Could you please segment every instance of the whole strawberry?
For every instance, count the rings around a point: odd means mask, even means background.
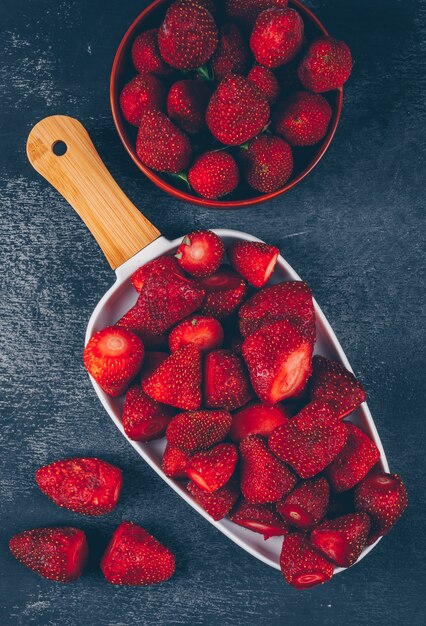
[[[251,29],[258,15],[264,10],[275,7],[282,8],[286,8],[289,0],[225,0],[225,11],[227,16],[231,19],[236,21],[248,29]]]
[[[146,73],[138,75],[125,85],[120,95],[120,104],[123,115],[128,122],[133,125],[139,126],[142,114],[147,108],[163,108],[165,101],[165,91],[164,87],[158,78],[151,74]]]
[[[215,81],[219,82],[227,75],[231,73],[242,74],[245,72],[247,66],[249,53],[245,40],[240,30],[236,24],[230,22],[225,24],[220,28],[219,35],[219,44],[211,60],[211,64],[214,74]]]
[[[286,99],[278,105],[274,115],[274,129],[280,135],[292,146],[308,146],[316,144],[325,136],[332,114],[331,106],[322,95],[299,91],[292,94]]]
[[[167,98],[167,110],[169,117],[185,131],[191,134],[196,134],[202,131],[206,127],[205,116],[206,109],[211,95],[211,90],[205,81],[186,79],[175,82],[170,89]]]
[[[133,43],[131,53],[133,63],[137,71],[143,73],[149,72],[160,75],[167,75],[172,72],[172,68],[165,63],[160,53],[158,43],[158,28],[153,28],[142,33],[137,37]]]
[[[272,135],[263,134],[252,139],[246,149],[244,146],[240,151],[240,159],[242,172],[250,187],[262,193],[270,193],[275,191],[284,185],[291,176],[293,169],[293,157],[291,147],[282,138]]]
[[[339,41],[328,36],[322,36],[315,40],[309,47],[298,68],[298,77],[303,86],[307,89],[316,93],[320,93],[339,88],[346,82],[350,75],[352,68],[352,59],[350,50],[346,43]]]
[[[255,64],[247,75],[248,80],[258,87],[258,88],[265,96],[271,105],[278,99],[280,88],[279,82],[274,74],[270,69],[257,64]]]
[[[126,434],[130,439],[137,441],[150,441],[162,437],[173,415],[173,411],[169,407],[162,405],[149,397],[144,393],[139,385],[134,385],[127,391],[123,410],[122,419],[123,427]]]
[[[293,9],[286,8],[280,9],[276,8],[272,8],[262,12],[257,18],[250,39],[250,46],[257,62],[265,67],[274,68],[284,64],[292,60],[299,51],[302,45],[304,32],[303,20],[297,12]]]
[[[239,174],[237,165],[234,158],[229,154],[223,151],[210,151],[200,155],[188,171],[188,180],[192,187],[199,195],[209,199],[217,199],[229,194],[237,187],[239,180]]]
[[[158,42],[161,55],[166,62],[172,67],[183,70],[195,69],[210,59],[217,46],[218,38],[216,23],[210,12],[194,0],[177,0],[168,9],[164,20],[159,29],[158,36]]]
[[[231,426],[232,420],[231,415],[226,411],[202,410],[200,411],[192,411],[178,414],[170,423],[166,432],[166,437],[169,445],[179,449],[190,455],[196,452],[206,450],[223,440],[226,436]]]
[[[136,150],[138,157],[143,164],[157,171],[177,173],[186,168],[190,162],[192,151],[190,143],[187,137],[178,127],[174,125],[166,115],[155,109],[147,109],[141,116],[139,129],[137,137]]]

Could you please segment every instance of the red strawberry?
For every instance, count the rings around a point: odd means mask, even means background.
[[[136,142],[136,150],[138,157],[143,164],[152,169],[157,171],[164,172],[177,173],[185,169],[189,164],[192,154],[192,149],[188,137],[163,113],[155,109],[147,109],[142,113]]]
[[[276,503],[276,510],[287,523],[301,530],[310,530],[323,519],[327,511],[329,500],[329,486],[327,480],[323,477],[319,477],[311,480],[302,482],[282,501]]]
[[[304,26],[303,21],[299,14],[294,9],[286,8],[271,8],[262,12],[257,18],[252,31],[250,39],[250,46],[257,62],[262,65],[269,68],[274,68],[289,62],[296,56],[302,46],[304,33]]]
[[[169,117],[185,131],[191,134],[196,134],[202,131],[206,127],[205,116],[206,109],[211,95],[211,91],[207,83],[197,80],[186,79],[175,82],[171,87],[167,97],[167,110]]]
[[[174,256],[161,256],[147,263],[139,268],[132,274],[131,279],[133,285],[137,292],[140,293],[147,277],[150,276],[177,274],[181,276],[186,276]]]
[[[205,353],[221,346],[224,339],[224,334],[223,329],[219,321],[212,317],[206,317],[194,315],[179,323],[171,332],[169,336],[169,342],[171,353],[188,344],[194,344],[201,352]]]
[[[264,94],[271,105],[277,101],[280,90],[279,82],[273,72],[268,68],[255,64],[247,75],[248,80],[258,87],[259,90]]]
[[[343,41],[339,41],[328,36],[322,36],[311,43],[298,68],[298,77],[303,86],[307,89],[314,92],[319,93],[339,88],[346,82],[350,75],[352,68],[352,60],[351,53],[347,45]]]
[[[191,481],[188,483],[187,488],[198,504],[216,521],[222,519],[231,510],[237,499],[239,494],[239,488],[238,481],[234,475],[226,485],[212,493],[207,493]]]
[[[221,264],[224,253],[224,245],[222,240],[212,231],[206,230],[192,231],[184,237],[175,255],[178,260],[179,265],[186,271],[194,276],[203,277],[213,274]]]
[[[190,457],[185,452],[167,443],[164,453],[161,466],[166,476],[176,479],[186,479],[187,477],[186,470],[190,461]]]
[[[281,499],[294,488],[297,481],[293,473],[273,455],[266,445],[263,438],[258,435],[251,435],[240,442],[241,474],[241,490],[246,500],[251,503],[260,503],[275,502]]]
[[[277,457],[291,466],[302,479],[311,478],[326,468],[342,449],[347,439],[348,435],[346,424],[336,418],[328,405],[314,400],[309,404],[294,417],[281,426],[277,428],[269,438],[268,445]]]
[[[239,174],[237,165],[234,158],[229,154],[223,151],[208,151],[199,156],[189,170],[188,175],[189,182],[193,189],[201,196],[210,199],[217,199],[229,194],[237,187],[239,180]]]
[[[267,437],[279,426],[286,422],[289,418],[290,414],[284,406],[278,404],[274,406],[257,402],[238,411],[233,415],[231,428],[229,432],[230,438],[236,442],[240,442],[248,436],[254,434],[261,435]]]
[[[312,545],[324,555],[329,560],[341,567],[350,567],[359,557],[366,544],[368,534],[370,527],[370,519],[368,515],[364,513],[355,513],[342,516],[333,520],[328,520],[323,522],[311,532],[310,539]]]
[[[142,307],[136,304],[124,314],[124,316],[117,321],[115,325],[117,327],[123,328],[138,335],[144,345],[145,348],[149,350],[161,350],[168,347],[168,339],[166,335],[162,334],[157,334],[147,329],[147,326],[152,327],[146,307]]]
[[[207,451],[199,452],[192,457],[187,468],[187,475],[202,490],[209,493],[216,491],[225,485],[230,479],[235,469],[238,459],[238,455],[237,448],[232,444],[220,444]]]
[[[313,373],[310,382],[310,399],[328,402],[339,418],[344,418],[358,407],[366,398],[366,394],[361,383],[356,379],[354,375],[341,364],[321,356],[316,355],[313,359]]]
[[[400,477],[396,474],[390,474],[383,472],[366,477],[355,489],[355,506],[357,511],[361,511],[369,515],[372,523],[368,544],[374,543],[378,537],[387,534],[406,509],[408,502],[408,498],[406,489]]]
[[[131,124],[135,126],[139,126],[143,112],[150,108],[155,108],[162,109],[165,103],[166,92],[164,87],[159,79],[151,74],[146,73],[137,75],[129,82],[124,87],[120,95],[120,105],[124,118]]]
[[[380,457],[380,453],[374,442],[361,430],[352,424],[348,422],[347,427],[348,436],[346,444],[331,464],[326,470],[325,474],[328,479],[333,490],[337,493],[348,490],[361,481],[378,461]]]
[[[229,431],[232,420],[231,415],[225,411],[213,411],[204,410],[178,414],[174,418],[167,427],[166,435],[168,444],[178,448],[187,453],[192,454],[199,451],[207,450],[224,439]]]
[[[101,569],[108,583],[119,585],[142,586],[158,583],[168,580],[175,572],[175,556],[157,540],[141,527],[132,522],[123,521],[115,531],[101,561]]]
[[[173,411],[168,407],[162,405],[152,399],[143,392],[138,384],[127,391],[125,401],[122,417],[123,426],[126,434],[132,440],[145,442],[162,437],[173,415]]]
[[[237,272],[241,274],[251,285],[258,288],[262,287],[267,283],[275,268],[279,253],[279,249],[275,247],[261,242],[239,241],[234,241],[229,247],[227,251],[228,257],[231,264]]]
[[[292,146],[308,146],[316,144],[325,136],[332,114],[331,106],[323,96],[301,91],[293,93],[285,100],[279,104],[275,112],[274,119],[274,125],[275,131],[279,134]]]
[[[193,344],[188,344],[171,355],[146,379],[142,381],[142,387],[145,393],[158,402],[186,410],[198,409],[201,404],[201,356],[199,351]]]
[[[123,328],[110,326],[94,334],[86,345],[83,354],[84,366],[102,389],[111,396],[118,396],[122,394],[140,370],[144,357],[144,347],[139,337]]]
[[[32,570],[44,578],[64,583],[76,580],[81,574],[87,558],[88,550],[86,537],[83,531],[70,527],[52,527],[50,528],[40,528],[24,531],[15,535],[10,539],[9,548],[15,558]]]
[[[149,377],[153,372],[157,370],[160,365],[170,356],[168,353],[162,352],[155,351],[151,352],[146,352],[145,358],[140,378],[141,383]]]
[[[303,390],[311,373],[312,344],[309,340],[305,339],[296,327],[287,320],[282,320],[262,327],[244,340],[242,348],[242,353],[248,368],[251,381],[255,392],[262,401],[270,404],[274,404],[288,398],[296,396]]]
[[[240,23],[247,28],[251,28],[253,25],[258,15],[263,11],[270,8],[275,7],[285,8],[288,4],[288,0],[225,0],[225,12],[228,17]]]
[[[240,30],[236,24],[230,22],[222,25],[219,32],[219,41],[218,46],[211,60],[211,64],[214,74],[215,80],[219,82],[230,73],[241,74],[245,72],[247,65],[249,53],[246,42]]]
[[[239,312],[239,325],[241,334],[245,337],[253,333],[263,325],[280,320],[287,319],[299,328],[302,333],[313,342],[315,338],[315,315],[311,292],[307,284],[301,281],[286,281],[263,289],[250,298],[241,308]]]
[[[284,140],[277,136],[263,134],[251,140],[247,146],[240,149],[240,161],[242,173],[250,186],[254,189],[263,193],[271,193],[282,187],[291,176],[293,169],[293,157],[291,148]]]
[[[160,54],[158,43],[158,28],[153,28],[141,33],[133,42],[131,53],[133,63],[137,71],[142,73],[151,72],[160,75],[169,75],[173,69],[165,63]]]
[[[158,36],[158,42],[161,55],[168,64],[175,68],[183,70],[196,69],[208,60],[212,55],[217,47],[218,37],[216,23],[210,12],[204,7],[192,0],[177,0],[168,9],[164,20],[159,29]]]
[[[281,571],[287,583],[298,589],[306,589],[324,583],[332,578],[334,571],[334,566],[312,547],[305,535],[296,531],[284,539],[280,559]]]
[[[36,481],[41,491],[59,506],[81,514],[96,516],[111,512],[115,507],[120,495],[122,484],[122,473],[120,469],[98,458],[72,458],[57,461],[38,469],[36,473]]]
[[[230,516],[231,521],[252,531],[263,534],[265,540],[275,536],[283,536],[288,534],[289,526],[278,515],[271,504],[252,504],[242,499],[232,512]]]
[[[216,317],[222,319],[230,316],[238,307],[245,298],[247,291],[247,283],[234,270],[227,266],[222,266],[216,273],[211,276],[202,279],[198,281],[199,286],[207,293],[200,310],[203,315]]]
[[[217,350],[209,353],[205,358],[204,375],[204,389],[205,403],[208,407],[215,408],[223,408],[229,410],[233,410],[245,405],[253,396],[245,365],[241,358],[230,350]]]
[[[214,137],[222,143],[228,145],[240,145],[247,141],[261,132],[268,122],[270,112],[268,103],[261,91],[246,78],[235,75],[228,75],[223,79],[210,99],[206,114],[207,125]]]

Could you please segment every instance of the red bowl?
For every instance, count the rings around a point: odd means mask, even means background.
[[[312,147],[300,149],[304,151],[305,156],[298,169],[297,164],[290,180],[281,188],[271,193],[256,195],[256,191],[248,191],[245,198],[234,198],[226,200],[208,200],[174,186],[167,180],[166,176],[155,172],[140,162],[135,150],[136,137],[137,129],[126,122],[120,108],[119,99],[122,88],[136,73],[131,60],[131,47],[135,38],[143,31],[149,28],[158,27],[162,20],[166,9],[173,0],[156,0],[143,10],[131,25],[125,34],[119,46],[114,59],[110,81],[110,99],[112,114],[116,128],[123,145],[134,162],[143,173],[162,190],[183,201],[210,208],[230,209],[250,206],[262,203],[287,192],[296,186],[313,170],[327,150],[333,138],[340,119],[343,99],[343,88],[324,94],[333,108],[333,113],[327,133],[322,142]],[[310,38],[323,34],[328,36],[328,32],[316,16],[298,0],[290,0],[289,5],[295,7],[301,14],[305,23],[305,30],[310,31]]]

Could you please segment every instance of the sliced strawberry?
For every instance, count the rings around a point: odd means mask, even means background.
[[[246,367],[242,359],[230,350],[216,350],[208,354],[205,359],[204,372],[204,390],[205,402],[208,407],[215,408],[223,408],[228,410],[232,410],[245,405],[254,396],[251,387]]]
[[[234,475],[226,485],[211,494],[204,491],[197,485],[191,481],[188,483],[187,488],[198,504],[216,521],[217,521],[225,517],[232,508],[239,496],[239,487],[237,478]]]
[[[171,256],[162,256],[149,262],[139,268],[132,274],[131,279],[133,285],[137,292],[140,293],[147,277],[152,276],[164,275],[168,276],[172,274],[176,274],[180,276],[185,276],[185,273],[179,265],[175,257]]]
[[[323,522],[311,532],[310,539],[312,545],[324,555],[328,559],[337,565],[343,567],[350,567],[359,557],[366,544],[367,539],[370,527],[370,517],[365,513],[353,513],[332,520],[328,520]]]
[[[246,279],[254,287],[261,288],[267,283],[275,268],[279,253],[279,249],[275,247],[261,242],[235,241],[229,247],[227,251],[229,260],[234,269]]]
[[[162,460],[162,469],[168,477],[176,479],[183,479],[187,478],[186,470],[190,461],[190,457],[185,452],[167,443]]]
[[[175,255],[179,264],[185,271],[194,276],[203,277],[213,274],[219,267],[222,261],[224,254],[224,246],[223,242],[214,232],[207,230],[193,231],[184,237]]]
[[[64,583],[76,580],[81,574],[87,558],[88,550],[86,537],[83,531],[70,527],[51,527],[49,528],[40,528],[24,531],[15,535],[10,539],[9,548],[15,558],[27,567],[44,578]]]
[[[174,352],[185,345],[190,343],[195,345],[200,351],[205,353],[220,347],[223,343],[224,337],[223,329],[219,321],[212,317],[206,317],[194,315],[179,323],[171,332],[169,336],[169,344],[171,352]]]
[[[219,444],[210,450],[195,454],[191,459],[187,469],[187,475],[201,490],[211,493],[224,486],[230,479],[235,469],[238,459],[238,455],[237,448],[232,444]]]
[[[142,381],[142,387],[145,393],[158,402],[186,410],[198,409],[201,404],[201,356],[199,350],[190,343],[174,353],[165,360],[149,377]]]
[[[232,419],[230,414],[225,411],[210,411],[204,410],[178,414],[173,418],[168,427],[166,433],[168,444],[178,448],[189,454],[208,449],[223,440],[226,436],[230,428]]]
[[[339,493],[350,489],[363,479],[380,458],[380,453],[374,442],[361,430],[352,424],[348,422],[347,427],[348,435],[346,444],[333,461],[329,467],[325,470],[325,474],[329,481],[334,492]]]
[[[284,522],[276,512],[272,504],[253,504],[242,499],[232,512],[230,516],[231,521],[252,531],[258,533],[263,534],[265,540],[275,536],[283,536],[288,534],[289,530],[288,524]]]
[[[110,326],[96,333],[91,337],[84,350],[83,357],[85,368],[103,390],[111,396],[118,396],[122,394],[138,373],[142,365],[144,357],[144,347],[139,337],[123,328]]]
[[[111,512],[115,507],[120,495],[122,484],[122,473],[120,469],[98,458],[72,458],[57,461],[38,469],[36,473],[36,481],[39,487],[53,502],[59,506],[81,514],[96,516]]]
[[[168,339],[166,334],[157,334],[146,329],[150,324],[148,312],[145,307],[140,306],[136,304],[123,315],[115,324],[116,327],[124,328],[136,334],[142,341],[146,350],[157,350],[168,349]]]
[[[240,410],[233,415],[231,428],[229,432],[230,439],[238,443],[251,434],[258,434],[267,437],[279,426],[286,422],[291,415],[287,408],[278,404],[274,406],[258,402]]]
[[[145,394],[138,384],[132,387],[127,391],[125,401],[122,417],[123,426],[126,434],[132,440],[145,442],[159,438],[163,436],[170,421],[175,412],[171,408],[160,404]]]
[[[165,352],[154,351],[150,351],[145,353],[145,357],[144,362],[141,373],[140,379],[141,383],[154,373],[159,367],[170,355]]]
[[[329,486],[327,480],[323,477],[319,477],[311,480],[302,482],[282,501],[276,503],[276,510],[287,523],[301,530],[308,530],[312,528],[323,519],[327,511],[329,500]]]
[[[311,478],[320,472],[335,459],[344,446],[348,436],[347,424],[337,419],[328,404],[315,401],[309,404],[296,416],[277,428],[269,438],[268,445],[277,457],[291,466],[302,479]]]
[[[334,571],[334,566],[317,551],[313,548],[304,534],[295,532],[284,539],[280,559],[281,571],[287,583],[298,589],[306,589],[324,583],[332,578]]]
[[[236,310],[245,298],[247,291],[247,282],[232,269],[226,266],[222,266],[216,273],[208,277],[199,280],[198,285],[207,293],[200,309],[203,315],[216,317],[220,319],[226,318]]]

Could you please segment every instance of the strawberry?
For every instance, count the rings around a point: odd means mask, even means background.
[[[140,382],[146,380],[152,373],[156,371],[161,364],[169,357],[168,353],[156,351],[152,351],[150,352],[146,352],[143,366],[140,377]]]
[[[207,451],[198,452],[191,458],[187,468],[187,475],[199,488],[208,493],[216,491],[225,485],[230,479],[235,469],[238,459],[238,453],[235,444],[220,444]]]
[[[223,329],[219,321],[212,317],[206,317],[194,315],[179,323],[171,332],[169,336],[169,341],[170,351],[173,352],[188,344],[194,344],[203,354],[221,346],[224,339],[224,334]]]
[[[183,130],[190,134],[196,134],[202,131],[206,127],[205,116],[206,109],[211,95],[211,90],[207,83],[191,79],[186,79],[175,82],[170,89],[167,98],[167,112],[170,118]]]
[[[303,390],[311,373],[312,345],[309,340],[305,339],[296,327],[287,320],[282,320],[262,327],[250,336],[246,338],[242,346],[242,353],[248,368],[251,381],[255,392],[262,401],[270,404],[274,404],[288,398],[296,396]]]
[[[251,29],[258,15],[263,11],[270,8],[275,7],[286,8],[289,0],[225,0],[225,10],[227,17],[240,23],[248,29]]]
[[[161,350],[168,347],[168,339],[166,334],[158,334],[151,331],[147,330],[147,326],[152,326],[148,313],[145,307],[141,307],[136,304],[123,315],[115,324],[116,327],[123,328],[137,335],[141,340],[147,350]]]
[[[141,292],[146,279],[148,276],[152,276],[176,274],[180,276],[185,276],[185,273],[183,272],[174,256],[161,256],[147,263],[140,267],[132,274],[131,279],[133,286],[139,294]]]
[[[329,500],[329,486],[327,480],[323,477],[319,477],[311,480],[301,482],[283,501],[276,503],[276,510],[287,523],[303,531],[311,529],[323,519],[327,511]]]
[[[234,158],[226,152],[222,151],[208,151],[199,156],[189,170],[188,175],[188,180],[193,189],[201,196],[210,199],[217,199],[226,195],[234,191],[238,184],[239,180],[239,174],[237,165]]]
[[[307,284],[301,281],[286,281],[263,289],[250,298],[241,308],[239,312],[239,326],[241,334],[246,337],[254,332],[263,325],[280,320],[287,319],[291,322],[308,338],[313,342],[315,338],[315,315],[311,292]]]
[[[169,407],[163,406],[145,394],[138,384],[127,390],[122,417],[122,422],[126,435],[132,440],[145,442],[162,437],[173,415],[173,411]]]
[[[255,434],[261,435],[267,437],[279,426],[286,422],[289,418],[290,414],[284,406],[278,404],[274,406],[257,402],[236,412],[233,416],[231,428],[229,432],[229,436],[233,441],[238,443],[250,435]]]
[[[247,291],[247,283],[234,270],[227,266],[222,266],[216,273],[211,276],[202,279],[198,281],[199,286],[207,293],[201,307],[201,312],[203,315],[216,317],[222,319],[229,317],[238,307],[245,298]]]
[[[163,471],[168,477],[176,479],[186,479],[187,477],[186,470],[190,461],[190,457],[185,452],[174,446],[167,444],[164,453],[161,466]]]
[[[188,137],[163,113],[155,109],[147,109],[142,113],[136,143],[136,152],[139,159],[143,164],[152,169],[161,172],[177,173],[185,169],[189,164],[192,154],[192,149]]]
[[[160,54],[158,43],[158,28],[152,28],[142,33],[134,40],[131,51],[132,60],[135,67],[138,72],[143,73],[149,72],[160,75],[169,75],[173,69],[165,63]]]
[[[245,77],[231,74],[225,77],[220,83],[210,100],[206,114],[207,125],[215,138],[222,143],[228,145],[240,145],[247,141],[261,132],[268,122],[270,111],[266,98],[258,88]]]
[[[208,493],[204,491],[195,483],[191,481],[188,483],[187,488],[198,504],[216,521],[218,521],[227,515],[237,500],[239,493],[238,479],[234,475],[226,485],[212,493]]]
[[[166,435],[168,444],[190,454],[208,449],[223,440],[226,436],[230,428],[232,420],[231,415],[225,411],[213,411],[203,410],[191,412],[182,413],[174,417],[167,428]]]
[[[320,472],[329,465],[342,449],[347,439],[348,435],[346,424],[336,418],[328,405],[315,400],[301,410],[299,414],[275,430],[269,438],[268,445],[277,457],[291,466],[302,479],[311,478]]]
[[[280,564],[282,573],[287,583],[298,589],[306,589],[324,583],[332,578],[334,571],[334,566],[313,548],[304,534],[298,532],[294,532],[284,539],[280,559]]]
[[[215,408],[221,408],[229,410],[233,410],[245,405],[253,396],[245,365],[241,358],[230,350],[222,350],[211,351],[205,358],[204,375],[204,394],[206,407]]]
[[[112,396],[119,396],[124,392],[141,368],[144,357],[144,347],[140,339],[133,333],[121,328],[110,326],[96,333],[91,337],[84,350],[83,355],[84,366],[104,392]]]
[[[59,506],[81,514],[96,516],[105,514],[113,510],[118,502],[122,485],[122,473],[120,469],[98,458],[72,458],[60,460],[39,468],[36,473],[36,482],[43,493]]]
[[[180,266],[187,272],[194,276],[203,277],[213,274],[218,268],[222,261],[224,253],[224,246],[223,242],[213,231],[207,230],[198,230],[190,233],[185,236],[177,250],[176,257]]]
[[[170,66],[182,70],[196,69],[210,59],[217,46],[218,38],[216,23],[209,10],[193,0],[177,0],[168,8],[164,20],[159,29],[158,36],[158,42],[161,55]]]
[[[254,189],[263,193],[271,193],[277,190],[283,186],[291,176],[293,169],[293,157],[291,148],[284,140],[277,136],[263,134],[251,140],[246,146],[240,148],[240,160],[241,170],[248,184]]]
[[[334,492],[339,493],[350,489],[364,478],[370,470],[378,461],[380,457],[380,453],[374,442],[361,430],[349,422],[346,424],[348,435],[346,444],[325,472],[326,477],[327,477]]]
[[[340,88],[346,82],[350,75],[352,68],[352,60],[351,53],[348,46],[343,41],[339,41],[328,36],[322,36],[311,43],[298,68],[298,77],[303,86],[307,89],[316,93],[320,93]]]
[[[366,513],[371,517],[371,528],[370,535],[368,539],[369,544],[374,543],[378,537],[387,534],[406,509],[408,502],[408,498],[406,489],[400,477],[396,474],[391,474],[383,472],[366,477],[355,489],[355,504],[356,510]]]
[[[139,126],[143,112],[150,108],[155,108],[162,109],[165,103],[166,92],[160,80],[152,74],[144,73],[136,76],[129,82],[124,87],[120,94],[120,105],[124,118],[131,124],[135,126]]]
[[[274,115],[274,129],[280,135],[292,146],[308,146],[316,144],[325,136],[332,114],[331,106],[323,96],[302,91],[298,91],[293,93],[278,105]]]
[[[44,578],[64,583],[73,581],[80,577],[86,561],[88,552],[86,537],[83,531],[70,527],[51,527],[49,528],[40,528],[24,531],[15,535],[10,539],[9,548],[15,558],[27,567]]]
[[[257,64],[255,64],[247,75],[248,80],[254,84],[266,97],[270,105],[274,104],[278,98],[280,91],[280,85],[275,75],[270,69]]]
[[[231,21],[222,25],[219,32],[219,41],[218,46],[211,60],[211,65],[215,79],[218,83],[226,76],[231,73],[242,74],[246,71],[249,53],[246,42],[238,26]]]
[[[240,442],[241,476],[241,490],[246,500],[251,503],[262,503],[275,502],[281,499],[294,488],[297,481],[293,473],[283,464],[277,459],[267,447],[262,437],[258,435],[251,435]]]
[[[239,241],[234,241],[229,247],[227,251],[228,257],[231,264],[237,272],[241,274],[251,285],[258,288],[262,287],[267,283],[275,268],[279,253],[279,249],[275,247],[261,242]]]
[[[283,536],[288,534],[289,526],[278,515],[271,504],[254,504],[241,500],[232,512],[230,516],[231,521],[254,532],[263,534],[265,540],[275,536]]]
[[[115,531],[101,561],[101,569],[107,581],[112,584],[119,585],[142,586],[163,582],[167,580],[175,573],[175,557],[168,549],[141,527],[132,522],[123,521]]]
[[[171,355],[147,378],[142,381],[142,388],[145,393],[158,402],[186,410],[198,409],[201,404],[201,356],[199,351],[193,344],[188,344]]]
[[[321,356],[316,355],[313,359],[313,373],[310,382],[310,389],[309,396],[311,400],[318,400],[328,402],[335,412],[338,417],[342,419],[348,415],[357,408],[360,404],[366,400],[366,394],[361,383],[356,379],[354,375],[341,364]]]
[[[341,567],[350,567],[359,557],[366,544],[368,534],[370,527],[370,519],[368,515],[364,513],[356,513],[352,514],[348,514],[333,520],[328,520],[323,522],[311,532],[310,539],[313,546],[329,560]]]
[[[259,14],[253,28],[250,39],[250,47],[258,63],[269,68],[274,68],[289,62],[296,56],[302,46],[304,33],[304,26],[303,21],[299,14],[294,9],[286,8],[270,8]]]

